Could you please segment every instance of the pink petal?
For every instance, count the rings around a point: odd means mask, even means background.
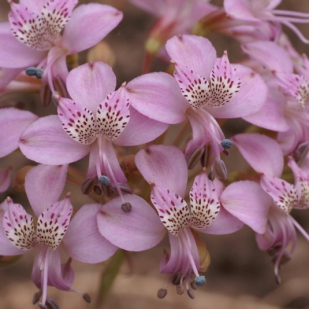
[[[131,146],[140,145],[152,141],[159,136],[165,132],[169,125],[149,118],[141,114],[132,107],[130,107],[130,121],[126,126],[124,131],[119,135],[117,139],[113,140],[114,144],[122,146]]]
[[[149,249],[156,245],[161,241],[165,234],[166,230],[160,221],[154,210],[141,198],[135,195],[125,195],[124,198],[125,202],[130,203],[132,208],[130,212],[124,212],[121,208],[122,202],[121,198],[115,198],[103,206],[97,217],[98,227],[101,234],[116,246],[129,251],[140,251]]]
[[[39,165],[32,168],[27,174],[25,180],[25,188],[28,199],[31,205],[33,210],[37,217],[45,210],[58,200],[63,190],[66,180],[67,169],[68,167],[67,165],[59,166],[43,165]]]
[[[184,199],[176,193],[168,188],[156,185],[152,188],[151,195],[151,200],[153,204],[157,210],[159,217],[162,223],[171,234],[177,237],[181,231],[185,228],[190,226],[190,220],[191,216],[189,207]]]
[[[89,145],[93,143],[97,138],[97,125],[94,114],[87,108],[80,105],[69,99],[63,98],[58,98],[58,114],[62,124],[64,130],[68,135],[71,138],[77,142],[85,145]]]
[[[136,165],[139,170],[147,182],[152,183],[159,186],[163,186],[177,193],[178,195],[183,196],[186,190],[188,173],[186,160],[182,152],[177,148],[173,146],[154,145],[148,147],[144,150],[140,150],[136,155],[135,159]]]
[[[14,108],[2,108],[0,114],[0,129],[1,127],[0,134],[0,146],[1,144],[0,151],[0,157],[3,157],[9,154],[18,148],[18,142],[21,135],[26,128],[38,118],[37,116],[30,112],[21,110]]]
[[[293,73],[293,64],[291,60],[290,56],[287,51],[274,42],[264,41],[254,41],[254,42],[246,43],[243,47],[244,52],[267,68],[272,71],[289,73]]]
[[[64,200],[57,202],[53,204],[45,210],[41,214],[38,218],[37,225],[37,239],[40,243],[53,249],[56,249],[62,240],[70,223],[70,219],[73,209],[68,195]]]
[[[253,71],[245,66],[239,65],[232,65],[236,69],[237,75],[241,83],[238,93],[231,98],[229,102],[222,106],[218,107],[205,107],[214,117],[219,118],[228,118],[243,117],[249,115],[258,111],[263,105],[266,99],[268,89],[265,83],[261,77]]]
[[[146,116],[157,121],[172,124],[179,123],[185,120],[185,112],[189,105],[182,95],[178,85],[174,78],[166,73],[160,72],[156,72],[140,76],[129,82],[126,87],[130,101],[130,103],[137,111]]]
[[[0,204],[0,223],[2,226],[2,228],[0,228],[0,255],[5,255],[10,256],[23,254],[28,251],[17,248],[8,238],[5,233],[3,222],[5,212],[7,212],[9,206],[12,202],[10,198],[7,198],[4,202]]]
[[[258,184],[251,181],[239,181],[233,183],[226,188],[221,195],[220,198],[222,205],[226,210],[241,221],[246,224],[250,227],[256,232],[261,234],[265,232],[267,223],[268,212],[269,208],[272,203],[272,199],[266,194]]]
[[[284,115],[284,109],[286,100],[283,95],[278,90],[275,94],[274,91],[269,91],[266,99],[263,105],[260,110],[255,113],[249,115],[244,117],[244,121],[245,120],[255,125],[274,131],[280,132],[288,130],[289,127]]]
[[[69,50],[69,54],[73,54],[87,49],[97,44],[111,31],[118,25],[122,18],[122,13],[111,6],[94,3],[81,5],[75,9],[68,24],[66,25],[63,36],[63,45]]]
[[[97,216],[102,208],[102,205],[96,204],[89,204],[83,206],[74,216],[65,235],[62,242],[67,253],[70,256],[74,259],[86,263],[96,263],[104,261],[114,254],[118,248],[112,244],[100,234],[97,224]]]
[[[85,156],[89,151],[89,147],[81,144],[71,139],[64,131],[58,116],[50,115],[52,116],[42,117],[36,121],[30,126],[24,132],[20,139],[19,146],[25,156],[30,159],[43,164],[58,165],[67,164],[78,160]]]
[[[211,180],[209,180],[208,176],[205,172],[201,174],[196,176],[192,187],[189,194],[190,196],[190,210],[191,214],[190,219],[190,227],[198,229],[203,229],[208,226],[211,225],[216,218],[220,210],[220,204],[215,187]]]
[[[211,71],[214,66],[216,59],[216,52],[210,41],[207,39],[199,36],[189,35],[177,35],[167,41],[166,46],[167,51],[173,62],[181,66],[185,66],[201,76],[202,76],[208,79]],[[205,59],[205,54],[207,56]]]
[[[203,229],[199,230],[200,232],[208,234],[219,235],[230,234],[235,232],[239,230],[243,227],[244,223],[232,215],[223,208],[225,207],[221,207],[218,215],[211,225],[210,225]]]
[[[245,133],[243,134],[239,134],[233,137],[232,140],[240,152],[253,169],[258,173],[262,173],[275,176],[280,176],[283,170],[284,160],[282,151],[279,145],[276,141],[265,135],[254,133]]]
[[[0,66],[0,95],[3,94],[2,92],[4,89],[14,78],[20,74],[23,69],[21,68],[14,69],[8,68],[1,68]],[[1,29],[1,25],[0,27]]]
[[[99,104],[96,114],[96,120],[98,132],[103,135],[109,140],[111,141],[117,138],[123,131],[130,120],[130,103],[128,98],[127,93],[124,89],[124,85],[117,90],[113,92],[108,95],[103,103]]]
[[[14,204],[11,199],[7,199],[8,207],[4,214],[3,219],[3,228],[8,239],[11,243],[13,245],[19,249],[26,251],[32,250],[36,244],[36,236],[34,228],[33,219],[31,215],[27,214],[23,207],[19,204]]]
[[[0,170],[0,193],[4,192],[9,188],[11,181],[12,171],[12,167],[9,167],[3,170]]]
[[[116,77],[112,70],[110,66],[101,62],[95,62],[93,63],[87,63],[76,68],[71,71],[67,78],[66,83],[68,91],[73,101],[74,101],[81,106],[85,107],[92,111],[94,115],[98,106],[106,97],[110,92],[114,91],[116,84]]]
[[[243,20],[248,21],[259,22],[260,20],[254,16],[254,10],[252,13],[251,2],[247,0],[243,1],[244,0],[225,0],[224,3],[224,8],[228,16],[238,20]]]
[[[9,23],[0,23],[0,39],[2,46],[6,47],[0,49],[0,67],[17,68],[21,68],[30,66],[38,63],[46,57],[46,52],[42,51],[37,51],[28,47],[21,43],[15,38],[11,32],[10,28]]]

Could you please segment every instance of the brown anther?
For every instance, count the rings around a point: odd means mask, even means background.
[[[128,202],[126,202],[122,204],[121,207],[123,211],[127,213],[131,211],[132,207],[130,203]]]
[[[160,299],[163,299],[167,294],[167,289],[160,288],[162,289],[159,289],[157,293],[157,297]]]

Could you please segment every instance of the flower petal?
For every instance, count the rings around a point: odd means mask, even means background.
[[[73,101],[82,106],[91,110],[93,114],[95,114],[98,106],[106,97],[109,93],[115,90],[116,84],[116,77],[111,67],[108,65],[101,62],[96,62],[92,63],[87,63],[76,68],[71,71],[68,76],[66,82],[67,88],[70,95]]]
[[[3,219],[3,227],[6,235],[8,239],[11,243],[13,245],[19,249],[26,251],[30,250],[35,247],[36,241],[36,236],[34,228],[33,219],[31,215],[27,214],[23,207],[19,204],[14,204],[10,198],[8,198],[7,203],[8,207],[4,214]]]
[[[174,78],[166,73],[160,72],[156,72],[143,75],[136,78],[129,82],[126,87],[130,101],[130,103],[137,111],[146,116],[157,121],[172,124],[179,123],[185,120],[185,112],[189,105],[182,95],[178,85]]]
[[[78,160],[85,156],[89,151],[89,147],[81,144],[71,139],[64,131],[58,116],[50,115],[52,116],[43,117],[37,120],[24,131],[20,139],[19,144],[21,150],[26,157],[30,159],[43,164],[58,165],[67,164]]]
[[[126,125],[125,130],[112,142],[121,146],[131,146],[140,145],[152,141],[166,131],[169,125],[149,118],[141,114],[137,111],[131,106],[130,109],[130,122]]]
[[[185,66],[192,70],[199,75],[208,79],[213,68],[215,64],[216,58],[216,52],[210,41],[207,39],[199,36],[189,35],[183,35],[185,34],[175,36],[168,40],[166,44],[166,49],[173,62],[181,66]],[[207,55],[207,58],[204,56]]]
[[[70,54],[78,53],[91,47],[98,43],[112,30],[118,25],[122,18],[122,13],[111,6],[94,3],[88,3],[90,4],[81,5],[75,9],[68,24],[66,25],[63,36],[63,45],[67,47]]]
[[[11,181],[12,172],[12,168],[11,166],[6,169],[2,170],[0,170],[0,193],[4,192],[9,188]]]
[[[70,222],[70,218],[73,210],[73,208],[70,202],[70,198],[68,195],[64,200],[57,202],[53,204],[48,208],[38,217],[37,226],[37,241],[53,249],[56,249],[62,240],[65,234]]]
[[[231,184],[224,190],[220,197],[221,202],[223,207],[230,213],[237,218],[250,227],[256,232],[261,234],[265,232],[267,223],[268,213],[269,208],[272,203],[272,199],[267,195],[257,183],[250,181],[239,181]]]
[[[67,165],[59,166],[43,165],[39,165],[32,168],[27,174],[25,180],[25,188],[28,199],[31,205],[33,210],[37,217],[44,211],[54,203],[57,202],[63,190],[66,180],[67,169],[68,167]]]
[[[20,110],[16,108],[2,108],[0,115],[0,141],[2,141],[0,149],[0,157],[3,157],[9,154],[18,148],[18,142],[20,137],[22,133],[27,127],[29,125],[35,121],[38,117],[31,112],[27,111]]]
[[[117,247],[131,251],[140,251],[150,249],[159,243],[165,235],[166,230],[160,221],[154,210],[141,198],[135,195],[124,195],[125,202],[130,203],[132,208],[130,212],[124,212],[121,207],[122,203],[121,197],[115,198],[103,206],[97,217],[98,228],[101,234]]]
[[[102,205],[98,204],[86,204],[75,214],[63,239],[63,244],[67,254],[76,260],[86,263],[96,263],[104,261],[114,254],[118,248],[103,237],[99,231],[97,224],[97,216],[100,212]]]
[[[279,145],[276,141],[265,135],[254,133],[245,133],[233,136],[232,140],[237,147],[240,152],[253,169],[258,173],[263,173],[269,175],[276,176],[280,176],[283,170],[284,160],[282,151]]]
[[[188,173],[186,160],[182,152],[177,148],[173,146],[154,145],[148,147],[144,150],[140,150],[136,155],[135,160],[137,167],[147,182],[163,187],[168,188],[181,196],[183,196],[186,190]]]

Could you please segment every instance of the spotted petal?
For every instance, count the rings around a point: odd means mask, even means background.
[[[235,95],[239,91],[241,84],[240,80],[237,75],[236,68],[232,66],[229,62],[229,60],[226,52],[224,52],[223,56],[217,59],[214,67],[211,73],[211,82],[210,84],[211,88],[210,93],[211,91],[211,101],[207,102],[207,104],[213,107],[219,107],[224,105],[230,101]]]
[[[77,104],[71,100],[63,98],[59,98],[58,113],[60,119],[63,127],[66,133],[72,138],[82,144],[87,145],[91,144],[95,141],[97,132],[96,123],[93,113],[88,109]]]
[[[53,249],[56,249],[62,240],[69,225],[71,215],[73,209],[68,196],[63,200],[52,205],[38,217],[37,230],[37,238],[39,242]]]
[[[106,99],[104,103],[100,104],[97,110],[96,118],[97,120],[98,133],[104,134],[108,140],[113,140],[117,138],[122,132],[124,130],[130,119],[130,113],[129,108],[130,106],[126,91],[124,91],[123,86],[116,91],[109,94]]]
[[[17,39],[29,47],[39,50],[49,50],[53,45],[55,40],[66,24],[68,22],[73,8],[77,2],[76,0],[49,0],[43,7],[39,15],[37,15],[33,12],[29,11],[27,7],[21,4],[17,4],[13,2],[10,2],[11,6],[11,11],[9,16],[12,32]]]
[[[299,203],[293,208],[301,209],[305,209],[309,208],[309,175],[300,168],[292,158],[289,158],[288,166],[292,169],[294,175],[295,185],[298,195],[300,198]]]
[[[194,183],[190,191],[190,203],[191,213],[190,226],[198,229],[202,229],[210,225],[214,221],[218,214],[220,210],[220,203],[218,199],[217,193],[212,181],[210,181],[205,173],[203,173],[195,177]]]
[[[298,205],[299,197],[295,186],[287,182],[282,179],[265,175],[261,175],[261,185],[262,189],[272,197],[277,206],[287,213],[290,213],[291,210]]]
[[[190,213],[189,208],[186,202],[179,195],[168,189],[161,187],[155,186],[152,191],[151,196],[151,200],[158,212],[161,221],[168,231],[175,236],[177,236],[180,230],[184,228],[189,226],[190,220]]]
[[[209,102],[211,97],[210,88],[210,83],[206,79],[187,67],[176,64],[175,69],[174,76],[178,83],[182,93],[193,109],[195,110]]]
[[[27,214],[22,206],[18,204],[14,204],[11,199],[8,199],[8,210],[4,214],[3,221],[3,225],[5,233],[7,237],[12,244],[19,249],[26,251],[31,249],[35,246],[36,242],[35,229],[34,231],[33,219],[31,215]]]

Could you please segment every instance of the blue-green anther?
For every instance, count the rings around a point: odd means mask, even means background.
[[[206,280],[205,276],[201,276],[203,275],[195,277],[194,282],[197,286],[203,286],[206,282]]]
[[[103,175],[101,175],[98,179],[99,183],[104,187],[106,187],[110,184],[110,180],[107,176]]]
[[[221,146],[225,149],[229,149],[233,146],[233,142],[229,139],[225,139],[221,141]]]

